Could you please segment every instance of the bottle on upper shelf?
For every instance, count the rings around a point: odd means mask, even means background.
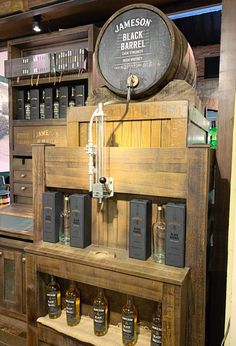
[[[70,196],[66,195],[64,197],[64,207],[63,211],[60,215],[60,224],[59,241],[64,244],[67,245],[71,244],[70,243],[70,202],[69,197]]]
[[[75,98],[75,88],[73,85],[70,89],[70,94],[69,103],[69,107],[74,107],[76,105]]]
[[[137,340],[137,310],[135,306],[133,301],[133,297],[131,295],[127,295],[127,300],[126,304],[122,307],[122,337],[123,345],[128,346],[134,346]]]
[[[156,310],[153,314],[152,318],[151,333],[151,346],[161,346],[162,344],[162,304],[159,302],[158,301]]]
[[[59,119],[60,115],[60,111],[59,96],[59,88],[56,88],[54,100],[53,105],[53,118],[55,119]]]
[[[97,336],[102,336],[106,334],[108,329],[108,302],[106,297],[104,294],[104,289],[102,288],[98,288],[98,293],[93,303],[93,309],[94,329],[94,334]]]
[[[40,119],[45,119],[45,90],[42,90],[41,95],[40,105],[39,107],[40,115]]]
[[[60,317],[61,313],[61,293],[59,284],[56,281],[53,275],[51,275],[49,284],[47,286],[47,298],[48,310],[49,318],[54,319]]]
[[[30,91],[29,89],[26,93],[26,99],[24,107],[25,111],[24,113],[25,117],[26,120],[30,120],[31,118],[31,104],[30,95]]]
[[[80,292],[78,288],[76,287],[76,283],[72,280],[69,287],[66,292],[65,298],[66,304],[66,312],[67,324],[70,326],[74,326],[78,324],[80,320]]]
[[[153,258],[156,262],[161,263],[165,263],[165,242],[166,224],[164,216],[164,210],[162,206],[157,206],[157,215],[156,222],[153,224],[152,229],[153,249]]]

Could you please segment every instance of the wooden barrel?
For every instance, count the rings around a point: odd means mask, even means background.
[[[194,57],[191,48],[183,35],[174,24],[167,16],[154,6],[143,4],[136,4],[124,7],[111,16],[102,28],[98,37],[95,50],[98,69],[108,88],[117,94],[123,96],[127,96],[127,79],[132,75],[133,91],[133,98],[142,98],[155,93],[162,88],[170,81],[174,79],[180,79],[185,80],[194,87],[196,79],[196,67]]]

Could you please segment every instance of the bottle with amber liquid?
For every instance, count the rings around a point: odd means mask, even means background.
[[[93,303],[93,309],[94,329],[94,334],[97,336],[102,336],[106,334],[108,329],[108,302],[106,297],[104,294],[104,289],[102,288],[98,288],[98,293]]]
[[[61,313],[61,293],[59,284],[55,281],[55,279],[53,275],[51,275],[49,284],[47,286],[47,298],[48,310],[49,318],[54,319],[60,317]]]
[[[160,302],[157,303],[157,308],[152,317],[151,336],[151,346],[161,346],[162,344],[162,306]]]
[[[127,301],[125,305],[123,306],[122,311],[122,337],[123,345],[128,346],[134,346],[137,340],[137,310],[135,306],[133,301],[133,297],[131,295],[127,295]]]
[[[159,263],[165,263],[165,242],[166,224],[164,216],[164,211],[162,206],[158,206],[157,209],[157,215],[156,222],[153,224],[152,229],[153,249],[152,248],[153,254],[153,260]]]
[[[63,211],[60,215],[60,227],[59,238],[60,242],[66,245],[69,245],[70,243],[70,207],[69,196],[65,195],[64,198],[64,207]]]
[[[66,292],[65,298],[66,304],[66,312],[67,324],[70,326],[74,326],[78,324],[80,320],[80,293],[79,289],[77,289],[75,281],[71,281],[70,285]]]

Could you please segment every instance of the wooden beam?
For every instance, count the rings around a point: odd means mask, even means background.
[[[209,313],[210,319],[210,325],[208,326],[209,334],[209,345],[220,345],[224,335],[225,305],[226,288],[227,256],[228,231],[229,217],[230,186],[231,172],[232,146],[235,94],[236,88],[236,66],[235,62],[236,48],[235,34],[236,30],[236,2],[229,0],[223,0],[221,39],[220,71],[219,86],[219,107],[218,130],[218,146],[216,152],[216,189],[215,194],[216,198],[215,205],[215,217],[214,234],[213,239],[214,243],[212,257],[213,262],[212,277],[210,284],[210,309]]]

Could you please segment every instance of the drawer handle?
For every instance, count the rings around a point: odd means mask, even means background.
[[[2,253],[4,252],[0,251],[0,257],[4,254]]]
[[[26,176],[27,175],[22,173],[21,176],[21,178],[25,178]]]
[[[21,188],[22,191],[25,191],[26,189],[25,185],[24,187],[23,185]]]
[[[24,256],[22,259],[23,264],[24,262],[25,264],[26,259]]]

